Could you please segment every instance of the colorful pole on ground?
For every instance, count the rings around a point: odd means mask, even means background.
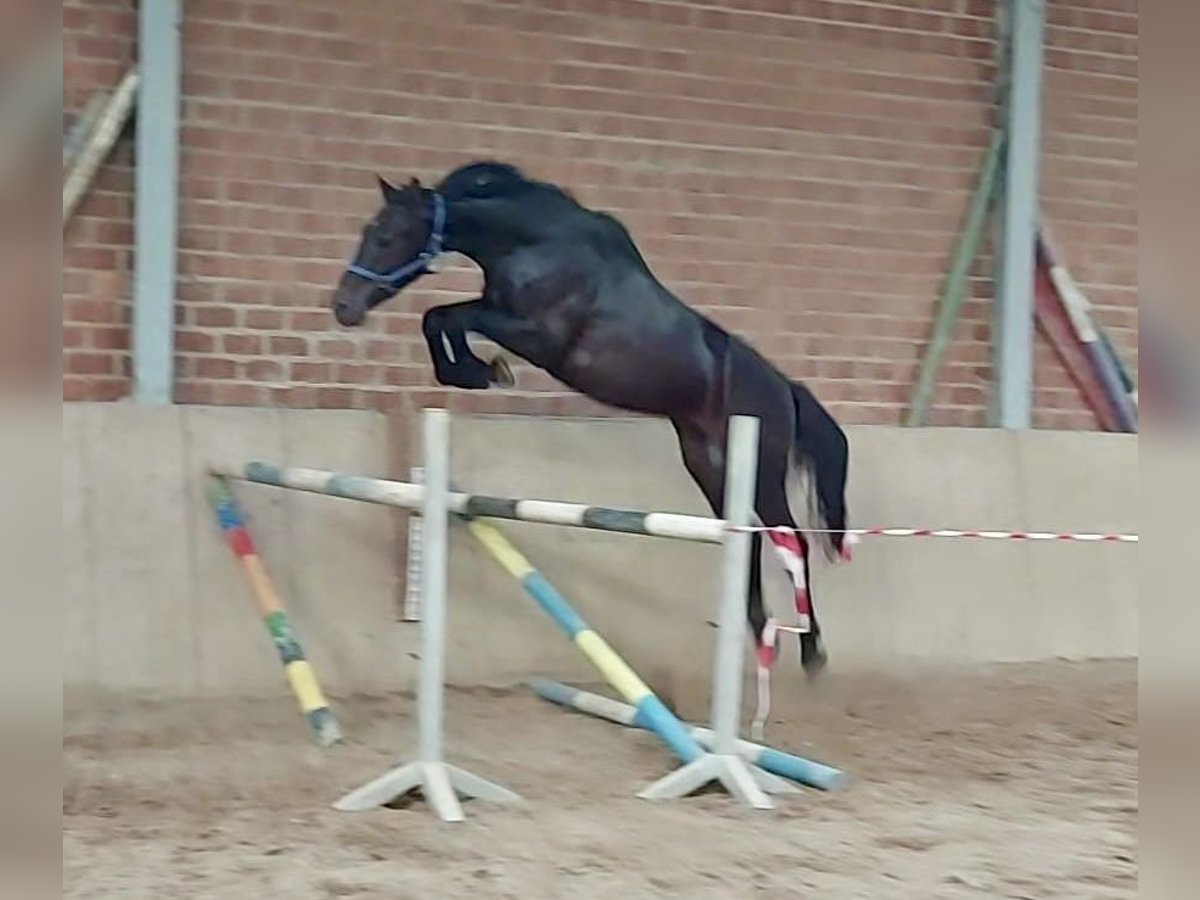
[[[221,528],[250,585],[265,626],[279,654],[287,679],[314,736],[320,746],[329,746],[342,740],[340,728],[322,692],[313,669],[307,660],[292,628],[291,622],[282,600],[265,570],[246,525],[245,519],[232,493],[222,478],[213,476],[209,480],[207,494]]]
[[[737,740],[738,753],[749,762],[773,773],[821,790],[835,790],[844,783],[845,775],[838,769],[766,746],[744,740]],[[530,687],[544,700],[629,727],[648,728],[636,708],[619,701],[544,678],[537,678],[530,681]],[[716,737],[711,729],[684,723],[693,738],[704,747],[711,748]]]
[[[507,572],[511,574],[603,675],[610,685],[631,704],[644,728],[653,732],[686,764],[704,756],[704,750],[686,728],[617,653],[582,619],[552,584],[494,526],[476,519],[467,519],[467,525],[472,534]]]

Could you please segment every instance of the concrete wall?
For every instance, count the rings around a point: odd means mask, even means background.
[[[284,690],[279,667],[202,494],[202,472],[209,461],[260,458],[366,474],[393,475],[386,419],[369,412],[180,407],[148,410],[120,404],[64,405],[64,685],[90,687],[171,694],[274,693]],[[817,569],[813,593],[834,666],[892,667],[913,662],[972,663],[1053,657],[1134,656],[1137,652],[1136,546],[867,538],[852,565]],[[1004,433],[987,430],[916,430],[852,428],[851,510],[855,524],[1136,531],[1137,439],[1126,436],[1061,432]],[[415,673],[416,625],[398,622],[405,517],[375,506],[251,485],[237,486],[260,549],[293,611],[300,637],[331,694],[410,687]],[[605,636],[656,684],[704,683],[709,674],[719,557],[716,547],[515,523],[504,528]],[[669,428],[657,421],[479,417],[455,419],[453,474],[465,487],[480,492],[704,513],[699,495],[682,470]],[[450,679],[463,684],[508,684],[537,671],[571,678],[591,675],[554,627],[460,529],[452,538]],[[766,576],[775,610],[787,613],[786,581],[769,559]]]
[[[122,404],[64,404],[64,568],[65,572],[64,685],[173,694],[275,691],[283,685],[280,665],[257,617],[249,590],[221,537],[203,492],[203,474],[209,461],[263,458],[367,472],[382,472],[387,451],[383,417],[354,411],[280,413],[269,409],[179,407],[151,409]],[[324,680],[348,689],[392,689],[403,673],[392,618],[394,592],[394,517],[385,509],[291,492],[239,488],[263,557],[295,618],[298,633]]]

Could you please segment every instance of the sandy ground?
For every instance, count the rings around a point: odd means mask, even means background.
[[[311,745],[288,696],[275,700],[165,705],[110,701],[84,709],[71,702],[64,726],[64,895],[69,897],[308,898],[728,898],[761,896],[855,898],[1133,898],[1137,891],[1138,746],[1135,665],[1055,663],[917,680],[828,674],[820,684],[779,699],[768,742],[841,765],[854,780],[838,794],[803,790],[771,812],[746,811],[716,792],[661,805],[637,800],[634,792],[669,768],[672,760],[652,736],[551,707],[522,692],[450,692],[448,750],[451,760],[515,789],[527,799],[521,808],[470,802],[465,823],[444,826],[420,802],[367,813],[337,813],[329,805],[342,792],[378,774],[412,749],[411,698],[345,698],[337,706],[349,743],[325,752]]]

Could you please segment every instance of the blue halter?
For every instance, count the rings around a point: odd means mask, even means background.
[[[412,260],[388,272],[378,272],[356,263],[351,263],[346,267],[346,271],[381,286],[399,288],[405,280],[415,273],[420,273],[426,271],[430,263],[442,252],[446,215],[445,199],[439,192],[432,191],[433,211],[431,228],[424,249]]]

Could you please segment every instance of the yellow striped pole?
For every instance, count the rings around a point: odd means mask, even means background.
[[[581,618],[568,602],[509,540],[493,525],[471,518],[467,523],[472,534],[503,568],[512,575],[605,677],[606,681],[634,707],[639,721],[656,734],[684,762],[689,763],[703,756],[705,752],[684,726],[619,655]]]
[[[323,747],[343,740],[340,728],[321,689],[315,673],[295,635],[283,601],[269,577],[257,552],[242,513],[228,487],[220,477],[209,478],[207,495],[216,515],[218,523],[249,584],[265,626],[279,654],[289,684],[316,740]]]

